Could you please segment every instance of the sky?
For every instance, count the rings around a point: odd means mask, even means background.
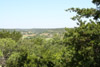
[[[92,4],[91,0],[0,0],[0,28],[63,28],[67,27],[71,28],[76,26],[76,23],[70,19],[73,15],[73,13],[66,12],[65,10],[72,7],[87,8],[89,8],[94,7],[95,9],[95,5],[93,4]]]

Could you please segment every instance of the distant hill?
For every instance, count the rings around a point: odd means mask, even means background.
[[[43,29],[45,28],[41,29],[43,28],[34,28],[32,29],[0,29],[0,31],[3,30],[14,31],[15,30],[16,31],[23,32],[27,32],[38,33],[51,32],[64,32],[65,30],[65,28],[55,28],[51,29],[49,28]]]

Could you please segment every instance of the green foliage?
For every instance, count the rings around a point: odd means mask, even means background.
[[[13,53],[7,61],[7,67],[37,67],[36,63],[35,65],[35,59],[37,58],[33,53],[32,55],[27,53],[30,53],[26,51],[25,52],[15,53]]]
[[[100,0],[92,0],[93,3],[99,5],[100,5]]]
[[[40,38],[36,39],[38,38],[34,39],[36,38],[32,39],[26,39],[20,42],[19,40],[16,50],[15,48],[16,51],[14,51],[7,61],[7,66],[10,67],[21,67],[19,66],[24,67],[59,67],[66,66],[66,63],[70,61],[72,56],[70,53],[73,53],[72,49],[71,51],[68,49],[63,45],[59,44],[60,41],[57,40],[57,42],[56,39],[48,40],[46,40],[42,38],[42,39]],[[57,43],[53,43],[55,40],[56,42]],[[35,40],[35,44],[34,42]],[[39,39],[41,40],[38,40]]]
[[[14,31],[12,32],[6,30],[2,30],[1,32],[0,30],[0,38],[11,38],[17,42],[22,36],[23,35],[19,32]]]
[[[10,38],[2,38],[4,39],[0,39],[0,49],[3,54],[3,56],[7,58],[11,53],[14,49],[15,45],[16,47],[16,42]]]
[[[78,66],[79,67],[85,67],[83,66],[88,67],[92,67],[90,66],[95,67],[96,67],[100,66],[99,64],[100,60],[99,62],[100,56],[100,44],[99,46],[100,42],[99,43],[100,39],[100,25],[99,24],[92,21],[89,22],[91,23],[83,24],[79,27],[75,28],[74,31],[70,32],[72,31],[68,31],[71,33],[66,33],[65,36],[66,36],[65,41],[66,45],[70,45],[74,47],[75,49],[75,54],[74,54],[72,59],[70,63],[70,65],[72,65],[76,67]]]
[[[73,46],[71,47],[75,48],[75,53],[74,53],[70,63],[69,64],[70,67],[72,64],[72,67],[98,67],[100,66],[99,62],[100,62],[99,58],[100,60],[100,44],[99,46],[100,42],[100,24],[99,20],[98,20],[100,16],[96,16],[99,14],[97,14],[98,10],[92,8],[88,9],[90,8],[87,9],[83,8],[84,9],[76,8],[71,8],[67,10],[69,11],[76,12],[77,15],[71,18],[74,20],[75,20],[79,21],[76,23],[80,26],[75,28],[74,27],[73,31],[67,29],[67,32],[65,34],[65,44],[68,45]],[[84,20],[83,19],[83,18],[88,18]],[[95,19],[92,19],[93,17]],[[88,20],[89,17],[90,19]],[[92,0],[94,1],[96,0]],[[92,18],[90,18],[91,16]]]
[[[65,11],[76,12],[78,14],[74,17],[78,17],[77,16],[81,18],[82,17],[87,17],[85,18],[94,17],[96,13],[96,9],[92,8],[81,8],[83,9],[77,8],[70,8]]]
[[[0,49],[0,57],[4,56],[3,55],[2,51]]]
[[[1,55],[0,59],[4,59],[0,61],[1,62],[3,63],[0,65],[6,65],[6,62],[5,61],[7,60],[14,50],[16,45],[16,42],[10,38],[4,38],[0,39],[0,57]]]

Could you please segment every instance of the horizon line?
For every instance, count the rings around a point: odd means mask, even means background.
[[[57,27],[59,28],[0,28],[1,29],[58,29],[67,28],[65,27],[59,27],[61,28]],[[68,26],[68,28],[69,28],[69,27]]]

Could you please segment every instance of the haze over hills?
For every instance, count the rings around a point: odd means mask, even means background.
[[[1,28],[0,31],[2,30],[15,31],[13,30],[21,32],[26,32],[31,31],[33,33],[37,33],[50,32],[64,32],[65,30],[65,28],[38,28],[26,29],[7,29]]]

